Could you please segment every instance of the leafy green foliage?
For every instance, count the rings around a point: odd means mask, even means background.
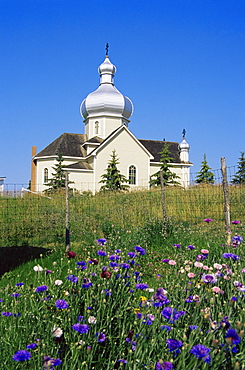
[[[160,170],[151,176],[150,182],[150,186],[158,186],[161,184],[160,175],[160,171],[162,171],[163,177],[163,181],[165,186],[172,185],[180,185],[178,181],[174,180],[180,178],[175,173],[170,170],[170,168],[174,167],[174,165],[170,163],[174,160],[173,159],[170,154],[169,147],[168,143],[164,143],[162,150],[160,153],[161,156],[160,161],[161,163]]]
[[[233,184],[245,184],[245,152],[241,152],[241,157],[239,159],[238,165],[238,169],[236,173],[231,182]]]
[[[63,157],[61,153],[59,153],[57,159],[57,163],[52,168],[54,171],[54,173],[52,173],[53,178],[49,179],[48,183],[46,184],[45,185],[49,187],[47,190],[47,192],[59,190],[57,189],[65,189],[65,180],[66,182],[65,176],[65,172],[63,162]]]
[[[105,173],[101,176],[102,178],[103,179],[99,182],[104,184],[106,185],[101,186],[100,190],[111,191],[115,191],[126,190],[130,187],[129,186],[124,184],[128,182],[128,181],[126,177],[120,173],[120,170],[116,167],[119,163],[115,150],[114,149],[111,155],[111,159],[109,163]]]
[[[201,183],[208,184],[213,184],[214,182],[214,175],[212,171],[211,173],[211,169],[208,165],[207,161],[206,154],[204,154],[204,158],[201,164],[201,168],[197,175],[195,182],[199,184]]]

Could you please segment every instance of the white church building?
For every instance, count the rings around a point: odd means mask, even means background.
[[[119,163],[117,167],[124,176],[128,177],[130,189],[149,189],[150,176],[159,171],[160,161],[160,153],[165,142],[168,144],[174,167],[170,169],[179,176],[178,182],[184,187],[188,187],[190,180],[190,168],[192,164],[189,160],[189,146],[184,136],[181,143],[150,140],[141,140],[135,137],[129,128],[130,118],[133,112],[133,105],[130,99],[118,91],[114,84],[114,77],[116,69],[107,56],[104,61],[99,67],[100,83],[98,88],[84,99],[81,105],[81,114],[84,119],[84,134],[64,133],[37,154],[36,147],[32,147],[32,162],[31,191],[42,192],[47,188],[48,179],[52,178],[53,167],[57,162],[57,157],[60,152],[64,160],[63,165],[69,174],[70,186],[80,192],[90,191],[94,194],[99,191],[101,186],[101,175],[105,173],[113,151],[115,150]]]

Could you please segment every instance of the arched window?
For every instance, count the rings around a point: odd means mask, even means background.
[[[48,183],[48,168],[44,168],[44,184]]]
[[[95,123],[95,135],[98,135],[99,133],[99,123],[97,120]]]
[[[129,184],[134,185],[136,185],[136,167],[133,165],[132,164],[129,168],[129,174],[128,178],[129,180]]]

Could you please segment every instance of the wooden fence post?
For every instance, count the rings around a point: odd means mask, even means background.
[[[70,249],[70,238],[69,221],[69,176],[68,172],[66,172],[65,177],[65,185],[66,203],[66,251],[69,251]]]
[[[160,170],[160,176],[161,190],[161,194],[162,210],[163,214],[164,228],[164,232],[166,235],[166,229],[168,217],[167,216],[166,206],[165,199],[165,189],[163,175],[162,170]]]
[[[221,163],[222,179],[224,198],[224,206],[225,222],[225,226],[227,234],[227,245],[230,245],[231,243],[231,230],[230,211],[230,202],[228,185],[227,176],[226,166],[226,162],[225,157],[221,157]]]

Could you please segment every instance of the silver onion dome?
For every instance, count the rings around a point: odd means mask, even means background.
[[[133,112],[133,105],[130,99],[122,94],[117,89],[114,85],[114,75],[116,71],[116,67],[111,63],[108,56],[107,56],[102,64],[99,66],[98,71],[100,75],[100,85],[97,90],[89,94],[83,101],[80,108],[81,114],[85,120],[89,118],[102,116],[106,116],[119,117],[125,119],[128,121]]]
[[[190,148],[190,146],[187,142],[185,138],[185,136],[182,141],[179,145],[179,149],[182,150],[186,149],[187,150],[191,149]]]

